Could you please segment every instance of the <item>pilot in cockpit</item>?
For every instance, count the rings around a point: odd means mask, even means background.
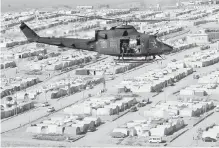
[[[139,53],[141,52],[140,49],[141,51],[140,46],[141,46],[140,41],[140,35],[138,35],[136,39],[137,43],[137,49]]]

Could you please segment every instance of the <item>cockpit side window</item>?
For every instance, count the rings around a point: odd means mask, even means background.
[[[123,36],[128,36],[128,32],[126,31],[124,31]]]

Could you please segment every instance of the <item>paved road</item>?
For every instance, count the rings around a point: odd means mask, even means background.
[[[193,136],[196,137],[197,135],[197,131],[199,128],[203,128],[202,129],[214,123],[219,124],[219,112],[215,112],[215,113],[207,118],[196,126],[191,129],[185,133],[168,145],[168,146],[172,146],[176,147],[178,146],[183,147],[200,146],[213,146],[216,144],[214,143],[204,142],[200,140],[199,141],[193,140]]]

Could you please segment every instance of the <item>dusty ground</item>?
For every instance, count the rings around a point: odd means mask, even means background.
[[[112,141],[110,134],[113,129],[114,128],[127,122],[131,120],[144,118],[139,114],[139,113],[148,108],[150,106],[145,106],[147,107],[141,108],[139,112],[131,113],[129,113],[113,122],[108,122],[105,124],[99,127],[99,129],[95,132],[91,133],[87,133],[85,137],[73,143],[74,146],[100,146],[98,145],[104,146],[102,145],[107,146],[112,145],[111,141]],[[7,121],[2,123],[2,127],[5,131],[18,126],[21,124],[25,124],[28,116],[30,120],[33,120],[46,114],[46,108],[38,108],[40,109],[30,111],[30,112],[23,114],[20,115]],[[172,93],[186,86],[193,84],[194,84],[198,81],[192,78],[192,75],[191,75],[176,83],[176,85],[172,87],[165,88],[164,93],[162,93],[153,98],[153,103],[152,105],[160,101],[161,100],[169,100],[176,99],[170,95]],[[129,77],[134,76],[137,74],[146,72],[147,70],[152,68],[162,66],[155,63],[151,64],[145,64],[139,68],[126,74],[122,75],[118,75],[118,77],[114,80],[107,82],[107,87],[109,90],[113,90],[115,84],[116,84],[121,81],[124,77],[128,76]],[[64,98],[59,101],[54,100],[54,104],[55,108],[61,108],[61,106],[64,106],[69,104],[69,102],[73,102],[77,100],[80,100],[83,93],[83,92],[81,92],[74,95]],[[18,140],[13,137],[10,138],[10,132],[7,134],[3,134],[1,139],[7,143],[6,141],[10,140],[17,141],[23,141],[23,144],[27,142],[26,136],[22,137]],[[219,63],[209,67],[198,69],[198,72],[205,72],[206,70],[210,71],[215,69],[215,68],[219,67]],[[177,54],[178,58],[179,59],[183,58],[184,55],[187,54],[191,53],[196,50],[198,50],[198,48],[193,48],[195,49],[188,50],[184,52]],[[84,95],[87,95],[89,93],[97,93],[100,88],[102,88],[102,85],[98,85],[98,86],[91,90],[88,90],[84,92]],[[13,131],[13,134],[18,135],[22,133],[27,129],[23,128],[22,128],[16,131]],[[171,59],[175,58],[175,55],[171,57],[167,57],[167,59],[162,63],[164,64],[168,63]],[[28,137],[28,143],[30,144],[37,143],[38,140],[30,140]],[[47,143],[52,145],[52,141]],[[165,96],[169,96],[170,97],[165,97]],[[74,98],[74,101],[71,99]],[[100,136],[101,134],[101,138],[99,138]],[[145,97],[147,96],[142,95]],[[86,143],[83,142],[86,141]]]
[[[97,131],[93,133],[89,133],[82,139],[72,144],[60,142],[53,142],[47,141],[31,140],[30,135],[24,132],[26,129],[26,127],[17,130],[6,134],[2,134],[3,146],[28,146],[26,145],[33,146],[43,146],[66,145],[66,146],[70,145],[79,146],[95,146],[102,145],[109,146],[113,145],[111,139],[109,135],[113,129],[119,125],[123,124],[131,119],[131,120],[144,118],[139,114],[149,106],[144,107],[139,112],[133,113],[129,113],[126,115],[113,122],[109,122],[101,126]],[[114,85],[122,81],[124,77],[133,77],[137,75],[135,74],[143,73],[150,69],[162,67],[173,59],[182,59],[186,54],[190,54],[195,51],[199,51],[199,48],[195,48],[170,56],[166,56],[167,58],[162,65],[157,63],[149,64],[145,64],[139,68],[134,71],[128,72],[126,74],[118,75],[116,79],[111,81],[107,82],[106,86],[109,90],[109,92],[115,92]],[[37,108],[28,112],[1,123],[2,131],[6,131],[14,128],[20,126],[20,124],[25,124],[29,122],[45,115],[46,113],[46,108]],[[153,105],[161,100],[174,100],[175,98],[171,93],[191,84],[195,84],[196,80],[193,79],[191,74],[191,76],[185,78],[179,82],[178,82],[176,86],[166,88],[164,92],[153,98]],[[68,97],[63,98],[60,100],[52,100],[51,103],[56,109],[62,108],[62,107],[67,105],[71,102],[72,103],[82,99],[82,96],[86,96],[89,94],[95,94],[104,86],[99,85],[91,90],[87,90]],[[197,70],[200,72],[210,71],[214,69],[219,66],[219,64],[215,64],[215,65]],[[139,94],[143,97],[148,97],[148,94]],[[7,73],[11,73],[14,69],[7,71]],[[189,137],[185,137],[180,140],[182,141]],[[175,146],[174,143],[173,141],[173,146]],[[16,137],[12,135],[17,135]],[[73,72],[69,72],[70,74]],[[13,143],[11,142],[13,139]],[[90,31],[89,34],[90,36]],[[101,139],[100,137],[101,134]]]

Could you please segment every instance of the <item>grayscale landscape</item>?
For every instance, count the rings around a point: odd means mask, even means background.
[[[219,0],[196,0],[191,1],[181,0],[82,0],[78,1],[74,0],[1,0],[1,7],[1,129],[1,147],[137,147],[219,147],[219,4]]]

